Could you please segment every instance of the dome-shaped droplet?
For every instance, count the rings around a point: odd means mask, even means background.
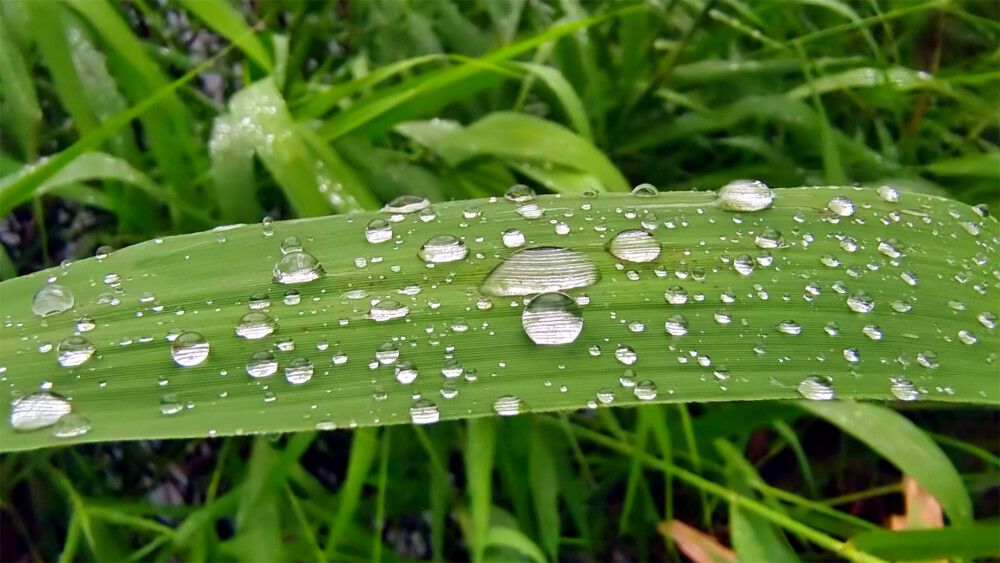
[[[447,378],[456,378],[464,375],[465,371],[464,367],[461,362],[453,358],[449,358],[445,362],[441,370],[443,376]]]
[[[510,248],[516,248],[524,245],[526,241],[524,234],[519,229],[509,229],[502,234],[502,240],[505,247]]]
[[[542,345],[550,345],[569,344],[576,340],[583,328],[583,317],[579,306],[574,299],[563,293],[553,292],[539,294],[527,303],[522,314],[522,325],[527,335],[534,343]]]
[[[43,287],[34,296],[32,303],[32,312],[39,317],[47,317],[61,313],[73,307],[74,303],[74,297],[69,289],[57,284],[50,284]]]
[[[632,391],[637,399],[645,401],[655,399],[657,395],[657,386],[652,380],[643,380],[636,383]]]
[[[58,438],[69,438],[81,436],[89,432],[92,428],[90,421],[84,416],[74,413],[70,413],[61,417],[52,428],[52,436]]]
[[[283,254],[289,254],[287,253],[302,251],[303,247],[302,241],[296,236],[292,235],[285,238],[280,245],[280,249]]]
[[[387,221],[380,218],[375,218],[370,221],[366,227],[365,232],[365,237],[368,242],[376,244],[390,240],[393,236],[392,225]]]
[[[855,211],[855,204],[848,198],[840,196],[833,197],[828,204],[828,208],[835,214],[842,217],[848,217],[853,215]]]
[[[430,200],[422,196],[412,195],[403,195],[395,198],[385,205],[381,210],[395,215],[404,215],[418,212],[427,208],[431,205]],[[402,217],[391,217],[394,222],[402,221]]]
[[[665,324],[665,326],[667,333],[673,336],[683,336],[687,334],[688,330],[688,321],[683,315],[678,314],[670,316]]]
[[[325,271],[321,264],[312,254],[302,251],[294,251],[286,254],[274,265],[273,276],[275,282],[283,284],[295,284],[308,282],[324,277]]]
[[[11,403],[10,424],[15,431],[29,431],[51,426],[57,423],[60,418],[70,413],[72,409],[71,403],[66,399],[56,394],[48,392],[36,392],[15,400]]]
[[[602,388],[597,391],[597,400],[602,404],[610,404],[614,401],[615,397],[614,391],[610,388]]]
[[[522,399],[516,396],[508,395],[499,397],[493,404],[493,409],[499,416],[513,416],[521,413],[523,409]]]
[[[404,317],[409,313],[409,307],[391,299],[386,299],[380,301],[372,306],[369,312],[370,318],[377,322],[381,322]]]
[[[172,415],[178,413],[183,409],[183,405],[177,395],[173,393],[169,393],[161,396],[159,409],[162,414],[167,415]]]
[[[981,324],[988,329],[992,329],[996,328],[998,319],[996,314],[989,312],[982,312],[977,315],[977,318],[980,323]]]
[[[210,345],[208,341],[201,333],[190,331],[178,335],[171,344],[171,355],[176,364],[183,367],[190,367],[199,365],[208,357],[210,350]]]
[[[482,286],[483,293],[495,296],[523,296],[589,286],[595,284],[599,279],[598,269],[591,259],[582,253],[558,247],[540,247],[520,250],[513,253],[490,273]]]
[[[464,242],[452,235],[437,235],[426,241],[418,252],[418,257],[425,262],[430,263],[444,263],[451,262],[463,259],[468,255],[468,249]]]
[[[759,181],[749,180],[736,180],[726,185],[719,190],[715,204],[724,210],[749,212],[763,210],[772,204],[774,197],[772,190],[765,184]]]
[[[631,192],[632,196],[641,197],[652,197],[656,196],[660,193],[657,188],[651,184],[646,183],[635,186]]]
[[[66,367],[74,367],[82,364],[91,358],[95,351],[95,347],[88,339],[81,336],[70,336],[61,341],[57,347],[58,361],[61,366]]]
[[[777,326],[777,330],[782,333],[792,335],[797,335],[801,334],[802,330],[802,326],[794,321],[790,320],[780,322]]]
[[[536,194],[534,190],[528,186],[523,184],[515,184],[507,190],[504,197],[508,200],[517,203],[524,203],[532,200],[536,198]]]
[[[301,295],[296,289],[290,289],[284,292],[283,299],[283,303],[286,305],[295,305],[301,302]]]
[[[673,305],[682,305],[687,303],[689,297],[687,291],[683,288],[679,286],[671,286],[664,294],[664,298],[667,303]]]
[[[632,365],[637,361],[638,357],[637,353],[629,346],[620,346],[615,351],[615,358],[621,363],[625,365]]]
[[[903,378],[894,378],[891,380],[890,391],[893,396],[902,401],[912,401],[918,399],[920,394],[915,385],[910,380]]]
[[[860,313],[869,313],[875,308],[875,300],[869,296],[865,291],[858,291],[853,293],[848,297],[847,302],[848,306],[852,311]]]
[[[278,361],[274,353],[268,350],[253,352],[246,363],[246,372],[252,377],[257,378],[266,377],[274,374],[278,368]]]
[[[877,193],[880,198],[884,201],[892,203],[898,202],[899,198],[899,193],[895,187],[888,185],[884,185],[877,188]]]
[[[266,292],[256,292],[250,296],[250,299],[248,305],[251,310],[262,310],[270,307],[270,299]]]
[[[740,274],[745,276],[752,273],[756,264],[754,258],[753,258],[746,254],[741,254],[735,258],[733,262],[734,268]]]
[[[307,358],[303,357],[295,357],[288,362],[285,367],[285,377],[288,382],[295,385],[306,383],[312,378],[314,370],[313,362]]]
[[[422,397],[414,402],[410,409],[411,421],[416,424],[431,424],[437,422],[440,417],[440,413],[436,404],[432,401]]]
[[[784,246],[784,241],[780,232],[772,227],[766,227],[759,232],[755,238],[755,243],[759,248],[768,249],[778,248]]]
[[[830,400],[834,398],[835,392],[832,386],[832,381],[827,377],[814,375],[804,379],[798,384],[797,389],[800,394],[806,399],[811,400]]]
[[[628,262],[643,263],[655,260],[660,254],[661,246],[654,236],[646,230],[627,230],[617,234],[607,246],[608,251],[617,258]]]
[[[243,315],[235,326],[235,333],[239,336],[251,340],[261,339],[273,333],[277,328],[277,323],[268,313],[261,311],[252,311]]]
[[[90,317],[82,317],[76,320],[76,325],[78,332],[88,332],[96,328],[96,323],[94,319]]]
[[[903,245],[897,240],[893,238],[889,238],[879,242],[877,248],[881,253],[890,258],[900,258],[903,254]]]
[[[409,361],[400,361],[395,368],[395,376],[398,382],[402,384],[411,384],[418,376],[418,370],[415,364]]]
[[[399,354],[399,347],[393,342],[386,342],[379,347],[375,354],[376,358],[381,365],[390,365],[397,361]]]

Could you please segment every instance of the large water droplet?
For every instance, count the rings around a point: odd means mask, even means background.
[[[537,344],[544,345],[555,345],[573,343],[581,332],[583,327],[583,317],[579,306],[574,299],[563,293],[553,292],[549,292],[540,294],[527,303],[522,314],[522,325],[528,337]]]
[[[417,212],[430,207],[430,200],[422,196],[410,195],[403,195],[395,198],[388,203],[383,207],[382,211],[394,214],[408,214]],[[397,222],[403,218],[401,216],[398,220],[394,218],[394,222]]]
[[[797,389],[800,394],[806,399],[811,400],[830,400],[834,398],[835,392],[832,386],[832,381],[827,377],[814,375],[804,379],[798,384]]]
[[[92,428],[90,421],[84,416],[74,413],[69,413],[59,418],[52,430],[53,437],[60,438],[69,438],[81,436],[89,432]]]
[[[399,354],[399,347],[393,342],[386,342],[379,347],[375,354],[376,358],[381,365],[390,365],[397,361]]]
[[[621,363],[625,365],[632,365],[637,361],[638,357],[637,353],[629,346],[621,346],[615,350],[615,358]]]
[[[687,334],[688,330],[688,321],[683,315],[675,314],[668,318],[665,324],[665,326],[667,333],[673,336],[683,336]]]
[[[208,357],[210,350],[210,345],[206,338],[201,334],[193,331],[189,331],[178,335],[171,344],[171,355],[176,364],[183,367],[190,367],[199,365]]]
[[[860,313],[869,313],[875,308],[875,300],[863,291],[857,291],[850,295],[847,300],[847,304],[852,311]]]
[[[888,185],[883,185],[876,190],[879,197],[884,201],[892,203],[898,202],[899,198],[899,193],[895,187]]]
[[[303,384],[309,381],[313,375],[314,369],[313,362],[307,358],[303,357],[296,357],[289,361],[285,368],[285,377],[288,382],[295,385]]]
[[[303,251],[293,251],[283,256],[275,265],[273,271],[274,282],[285,284],[294,284],[303,283],[315,280],[324,276],[325,272],[321,264],[313,255]]]
[[[10,423],[14,430],[21,431],[29,431],[47,427],[56,424],[60,418],[70,413],[72,409],[71,404],[68,400],[56,394],[47,392],[36,392],[15,400],[11,404]]]
[[[70,336],[61,341],[57,347],[58,361],[61,366],[66,367],[72,367],[80,365],[89,360],[95,351],[94,345],[87,339],[81,336]]]
[[[261,339],[273,333],[278,326],[276,321],[267,313],[260,311],[251,311],[242,316],[235,327],[235,333],[239,336],[250,340]]]
[[[438,421],[440,417],[440,413],[436,404],[432,401],[425,398],[421,398],[414,402],[410,409],[411,421],[416,424],[421,424],[421,425],[434,423]]]
[[[430,263],[444,263],[451,262],[463,259],[468,255],[468,249],[464,242],[452,235],[437,235],[425,242],[418,253],[418,257],[425,262]]]
[[[365,230],[365,236],[368,242],[378,244],[389,240],[393,237],[392,225],[387,221],[381,218],[371,219]]]
[[[658,196],[659,192],[657,188],[651,184],[647,183],[642,184],[638,185],[632,189],[631,194],[637,197],[653,197]]]
[[[522,412],[523,408],[522,400],[516,396],[507,395],[499,397],[493,404],[493,409],[499,416],[511,416],[519,414]]]
[[[652,380],[643,380],[635,384],[633,391],[634,395],[639,399],[645,401],[655,399],[657,395],[657,386]]]
[[[618,259],[630,262],[643,263],[655,260],[660,254],[661,248],[659,243],[652,234],[644,230],[627,230],[617,234],[607,246],[607,250]]]
[[[274,374],[278,368],[278,361],[274,353],[268,350],[264,350],[252,353],[246,365],[246,372],[252,377],[257,378],[266,377]]]
[[[509,229],[502,234],[502,240],[505,247],[510,248],[516,248],[524,245],[526,241],[524,234],[519,229]]]
[[[688,302],[688,292],[679,286],[673,286],[668,288],[664,294],[664,298],[667,303],[673,305],[682,305]]]
[[[742,254],[735,258],[733,262],[735,270],[742,275],[746,276],[752,273],[756,264],[754,259],[748,255]]]
[[[842,217],[848,217],[853,215],[855,211],[855,204],[848,198],[841,196],[833,197],[828,204],[828,208],[835,214]]]
[[[536,192],[531,188],[523,184],[515,184],[507,190],[504,197],[508,200],[517,203],[524,203],[532,200],[536,198]]]
[[[415,364],[409,361],[400,361],[395,368],[395,376],[398,382],[405,385],[413,382],[418,376],[418,370]]]
[[[408,306],[402,304],[397,301],[390,299],[386,299],[380,301],[372,306],[369,313],[370,318],[377,322],[381,322],[404,317],[410,312]]]
[[[725,210],[750,212],[765,209],[772,204],[774,197],[772,190],[765,184],[759,181],[747,180],[736,180],[724,186],[719,190],[715,204]]]
[[[589,286],[595,284],[599,279],[598,269],[591,259],[582,253],[558,247],[539,247],[516,251],[493,270],[484,282],[482,288],[483,293],[496,296],[522,296]]]
[[[39,317],[47,317],[61,313],[71,308],[74,304],[74,297],[69,289],[57,284],[50,284],[45,286],[36,293],[32,302],[32,312]]]
[[[891,381],[890,392],[898,399],[904,401],[912,401],[919,398],[919,392],[914,384],[910,380],[903,378],[893,378]]]

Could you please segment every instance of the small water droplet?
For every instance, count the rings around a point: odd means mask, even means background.
[[[176,394],[169,393],[162,396],[160,402],[160,410],[161,414],[168,415],[176,414],[182,410],[183,406]]]
[[[970,331],[966,330],[960,330],[957,335],[960,341],[968,345],[972,345],[978,342],[978,338]]]
[[[610,404],[614,402],[615,396],[614,391],[610,388],[603,388],[597,391],[597,400],[602,404]]]
[[[246,370],[249,375],[254,378],[259,378],[271,376],[278,370],[278,361],[274,353],[268,350],[252,352],[246,365]]]
[[[615,352],[615,358],[621,363],[625,365],[632,365],[636,362],[638,357],[636,352],[631,347],[625,346],[618,347]]]
[[[794,335],[798,335],[802,333],[802,328],[799,324],[791,320],[787,320],[782,322],[777,325],[777,330],[784,334]]]
[[[652,380],[643,380],[635,384],[633,391],[636,398],[645,401],[655,399],[657,395],[657,386]]]
[[[664,294],[664,298],[667,303],[673,305],[682,305],[687,303],[689,297],[686,290],[679,286],[671,286]]]
[[[668,318],[665,324],[665,326],[667,333],[673,336],[683,336],[687,334],[688,330],[688,321],[683,315],[675,314]]]
[[[275,282],[283,284],[293,284],[304,283],[318,279],[325,275],[325,271],[321,264],[313,255],[303,251],[293,251],[284,255],[275,265],[273,271],[273,278]]]
[[[280,245],[280,249],[283,254],[288,254],[294,252],[303,251],[303,246],[302,241],[296,236],[292,235],[285,238]]]
[[[736,271],[742,275],[746,276],[753,272],[755,265],[755,260],[747,254],[741,254],[734,259],[733,264]]]
[[[74,303],[74,297],[71,291],[63,286],[55,284],[48,284],[38,291],[34,296],[32,303],[32,312],[37,316],[42,317],[46,317],[59,314],[73,307]]]
[[[847,300],[847,305],[852,311],[865,314],[871,312],[875,306],[875,300],[869,296],[865,291],[857,291],[850,295]]]
[[[369,222],[365,230],[365,236],[367,241],[374,244],[385,242],[391,239],[393,235],[392,226],[388,221],[380,218],[375,218]]]
[[[456,378],[461,376],[464,374],[465,370],[462,364],[454,358],[451,358],[446,360],[441,370],[444,377],[449,378]]]
[[[81,336],[71,336],[62,340],[57,347],[58,361],[61,366],[66,367],[74,367],[82,364],[91,358],[95,351],[95,347],[88,339]]]
[[[903,254],[903,246],[899,241],[893,238],[891,238],[880,241],[877,248],[881,253],[890,258],[900,258]]]
[[[519,229],[509,229],[502,234],[502,239],[503,243],[506,248],[515,248],[523,246],[526,241],[524,234]]]
[[[989,312],[982,312],[977,315],[977,318],[982,325],[988,329],[992,329],[996,328],[998,319],[996,314]]]
[[[841,217],[848,217],[853,215],[855,211],[855,204],[848,198],[841,196],[833,197],[828,204],[828,208],[835,214]]]
[[[248,305],[251,310],[262,310],[270,307],[270,301],[267,293],[262,292],[258,292],[251,295]]]
[[[809,400],[830,400],[834,398],[835,394],[830,378],[823,376],[813,375],[804,379],[798,384],[797,389],[801,396]]]
[[[379,347],[375,354],[376,358],[381,365],[390,365],[397,361],[399,354],[399,347],[393,342],[386,342]]]
[[[409,314],[409,310],[408,306],[402,304],[397,301],[390,299],[386,299],[373,304],[369,312],[369,317],[376,322],[381,322],[404,317]]]
[[[295,305],[301,302],[301,295],[296,289],[290,289],[284,292],[283,299],[283,303],[286,305]]]
[[[243,315],[235,326],[235,333],[239,336],[251,340],[261,339],[273,333],[278,327],[277,322],[267,313],[260,311],[252,311]]]
[[[285,377],[288,382],[294,385],[302,384],[307,382],[312,378],[314,370],[313,362],[307,358],[303,357],[295,357],[289,361],[285,368]]]
[[[884,185],[879,187],[878,187],[876,191],[879,197],[884,201],[892,203],[898,202],[899,198],[899,193],[895,187],[888,185]]]
[[[395,368],[395,376],[398,382],[405,385],[413,382],[418,376],[418,369],[411,361],[400,361]]]
[[[499,397],[493,404],[493,409],[499,416],[513,416],[521,413],[523,409],[522,400],[516,396],[507,395]]]
[[[878,326],[873,324],[869,324],[862,328],[862,332],[872,340],[881,340],[883,336],[882,332]]]
[[[468,249],[464,242],[452,235],[437,235],[426,241],[418,252],[418,257],[426,263],[444,263],[451,262],[463,259],[468,255]]]
[[[53,437],[60,438],[69,438],[81,436],[89,432],[92,428],[90,421],[85,417],[79,414],[73,413],[69,413],[59,418],[52,430]]]
[[[914,384],[910,380],[903,378],[892,378],[891,382],[890,391],[897,399],[904,401],[912,401],[919,398],[919,392]]]
[[[583,317],[579,306],[574,299],[563,293],[553,292],[540,294],[529,301],[522,314],[522,325],[528,337],[537,344],[544,345],[552,345],[567,344],[576,340],[583,328]]]
[[[176,364],[183,367],[190,367],[199,365],[208,357],[210,350],[210,345],[208,341],[202,334],[193,331],[190,331],[179,334],[174,340],[171,345],[171,356]]]
[[[536,194],[534,190],[528,186],[523,184],[516,184],[507,189],[504,197],[508,200],[517,203],[525,203],[535,199],[536,198]]]

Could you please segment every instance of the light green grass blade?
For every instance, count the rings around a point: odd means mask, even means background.
[[[980,154],[968,155],[929,163],[923,167],[926,171],[936,175],[952,177],[967,177],[1000,178],[1000,152],[991,152]]]
[[[469,534],[467,538],[470,548],[471,560],[475,562],[483,561],[489,541],[488,537],[491,531],[491,512],[495,447],[497,434],[496,430],[497,422],[491,419],[473,419],[468,422],[465,447],[464,451],[469,507]]]
[[[8,21],[5,17],[0,23],[0,66],[3,70],[0,74],[0,85],[4,94],[0,100],[0,117],[7,128],[15,132],[11,139],[21,148],[20,156],[25,160],[34,160],[38,154],[38,139],[42,118],[42,114],[34,84],[30,75],[27,64],[20,50],[8,36]]]
[[[370,219],[391,217],[384,212],[274,223],[271,237],[259,224],[169,238],[124,248],[103,259],[80,260],[67,269],[51,269],[0,283],[6,325],[0,334],[2,449],[8,451],[83,441],[216,435],[409,422],[415,391],[434,402],[442,420],[492,415],[494,402],[505,394],[521,398],[523,411],[580,409],[608,387],[615,406],[644,403],[618,381],[628,369],[657,387],[653,402],[718,401],[801,398],[801,392],[827,397],[826,385],[801,384],[808,376],[828,377],[838,399],[913,399],[998,405],[995,356],[1000,340],[995,328],[997,267],[990,255],[1000,236],[997,221],[961,204],[921,194],[901,193],[898,202],[886,201],[870,190],[826,188],[775,189],[773,208],[739,214],[717,208],[712,192],[673,192],[651,197],[605,194],[592,198],[542,196],[533,201],[546,211],[539,219],[525,219],[509,200],[435,204],[432,218],[415,212],[392,224],[393,239],[376,245],[365,240]],[[581,254],[573,259],[592,263],[601,277],[594,285],[566,290],[582,300],[583,330],[571,345],[536,345],[524,334],[522,297],[486,295],[488,274],[515,251],[504,246],[501,233],[519,228],[530,247],[562,247]],[[12,432],[8,423],[14,398],[42,387],[71,398],[74,412],[89,419],[92,430],[76,437],[55,438],[50,431]],[[284,237],[297,236],[326,269],[326,277],[293,286],[273,283],[272,274]],[[312,381],[296,386],[276,375],[251,379],[245,369],[251,353],[273,350],[282,370],[298,355],[315,365]],[[618,232],[645,225],[663,248],[656,260],[638,264],[614,257],[605,247]],[[251,341],[233,332],[254,293],[267,292],[277,331]],[[76,296],[74,309],[42,320],[32,314],[32,298],[51,275]],[[198,331],[211,343],[210,356],[199,365],[182,369],[172,359],[167,333]],[[78,367],[61,367],[55,350],[40,352],[73,335],[82,316],[94,319],[95,329],[82,333],[97,351]],[[468,256],[430,268],[417,256],[425,242],[439,234],[463,237]],[[379,346],[396,341],[402,361],[413,362],[420,375],[414,384],[401,384],[391,365],[369,367]],[[478,376],[450,380],[459,394],[451,400],[439,396],[446,353]],[[373,320],[373,300],[391,300],[408,307],[408,315],[380,322]],[[186,409],[164,416],[160,400],[170,393]],[[629,346],[638,360],[624,366],[617,349]],[[836,197],[851,199],[854,214],[843,218],[829,207],[847,213]],[[300,292],[298,304],[282,303],[288,289]],[[567,265],[557,260],[541,272],[562,273]]]
[[[542,80],[554,94],[562,106],[573,128],[587,141],[593,142],[593,134],[583,102],[572,86],[558,69],[546,65],[530,63],[515,63],[520,67]]]
[[[252,32],[240,12],[235,9],[227,0],[180,0],[181,5],[194,14],[209,27],[236,44],[250,58],[267,71],[271,71],[273,64],[271,57],[258,36]]]
[[[876,404],[850,403],[799,403],[804,409],[826,420],[866,444],[906,474],[912,477],[940,502],[951,521],[957,524],[968,524],[972,518],[972,503],[961,476],[948,458],[934,441],[909,420],[896,412]]]
[[[513,528],[505,527],[495,526],[490,528],[486,536],[486,542],[489,547],[499,547],[512,549],[526,556],[528,560],[534,563],[544,563],[547,561],[544,554],[541,550],[530,538],[520,531]],[[499,562],[505,559],[498,559]]]
[[[238,120],[232,115],[226,114],[216,118],[213,122],[209,151],[211,162],[210,173],[213,181],[215,198],[219,206],[221,219],[227,223],[233,223],[258,220],[263,214],[258,201],[254,172],[254,150],[248,135],[236,134],[240,127]]]
[[[898,531],[882,530],[874,530],[863,532],[853,537],[849,543],[861,550],[886,559],[896,561],[923,561],[944,558],[994,558],[1000,556],[1000,529],[997,525],[982,524],[966,527],[950,527],[935,529]]]

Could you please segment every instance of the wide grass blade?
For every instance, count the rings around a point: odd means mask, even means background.
[[[444,203],[410,215],[384,212],[288,221],[161,239],[1,283],[6,326],[0,334],[1,416],[7,422],[18,398],[41,389],[71,399],[73,413],[89,420],[90,431],[58,438],[47,430],[18,432],[5,423],[0,449],[8,451],[84,441],[217,435],[375,425],[493,415],[495,408],[507,412],[564,410],[597,404],[598,392],[614,406],[666,402],[815,398],[932,400],[996,405],[996,266],[990,258],[1000,236],[997,221],[967,206],[931,196],[846,188],[775,189],[772,208],[742,213],[722,210],[712,192],[675,192],[649,197],[603,194],[598,197],[540,196],[526,208],[507,200]],[[507,293],[504,270],[489,280],[490,273],[514,254],[501,234],[517,228],[530,248],[559,247],[571,252],[540,270],[512,270],[565,290],[581,304],[583,330],[571,344],[536,345],[523,329],[524,297]],[[275,284],[272,272],[290,235],[321,263],[327,276],[296,285]],[[315,370],[309,382],[294,384],[277,375],[249,378],[246,366],[253,353],[273,353],[280,369],[311,360]],[[41,319],[32,314],[32,299],[51,277],[76,297],[72,309]],[[182,368],[172,359],[170,338],[185,330],[203,334],[211,348],[207,360]],[[606,248],[619,232],[647,228],[646,263],[616,257]],[[251,306],[265,310],[277,325],[272,335],[253,329],[254,340],[237,336],[236,327]],[[90,358],[73,354],[60,365],[59,343],[78,333],[96,348]],[[368,243],[367,226],[374,219],[397,219],[386,242]],[[448,378],[441,371],[451,359],[459,366],[466,377]],[[554,328],[531,333],[543,342],[563,338]],[[384,346],[398,350],[398,365],[375,354]],[[434,406],[411,412],[417,392]],[[576,277],[544,281],[573,267]]]
[[[861,550],[892,561],[924,561],[945,558],[995,558],[1000,556],[1000,526],[987,524],[982,524],[966,527],[952,527],[936,529],[899,531],[881,530],[865,531],[853,537],[849,543]]]

